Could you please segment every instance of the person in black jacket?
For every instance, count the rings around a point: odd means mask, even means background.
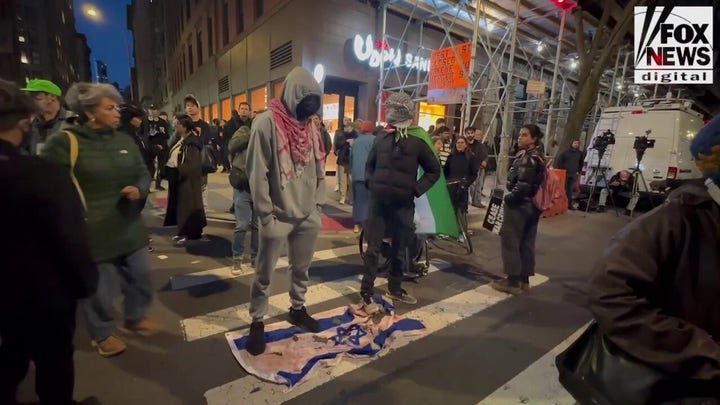
[[[561,153],[555,163],[555,168],[567,171],[566,172],[566,193],[568,200],[568,208],[574,211],[574,207],[572,203],[573,192],[574,186],[578,178],[579,173],[582,169],[585,153],[580,148],[580,140],[573,140],[569,149]]]
[[[514,159],[507,178],[507,193],[504,198],[503,222],[500,232],[502,257],[506,278],[501,280],[492,282],[491,287],[499,291],[514,294],[519,294],[529,289],[529,277],[534,275],[535,263],[535,245],[537,230],[541,212],[536,206],[533,200],[540,186],[545,175],[545,165],[541,154],[538,150],[543,134],[536,125],[530,124],[522,127],[519,133],[518,142],[519,151]]]
[[[90,254],[81,203],[67,170],[38,157],[21,156],[19,146],[31,132],[31,116],[36,113],[36,106],[33,100],[10,82],[0,80],[0,187],[3,191],[0,201],[0,255],[2,262],[0,266],[0,366],[0,404],[15,404],[17,387],[25,376],[31,361],[35,364],[36,392],[41,404],[72,405],[74,384],[73,345],[77,300],[90,296],[96,291],[98,276],[97,269]]]
[[[423,140],[413,135],[409,135],[407,131],[423,131],[419,127],[409,128],[414,119],[415,104],[406,93],[394,93],[386,101],[388,127],[384,133],[378,135],[368,157],[365,176],[370,192],[370,200],[369,212],[364,231],[368,246],[365,258],[365,273],[362,280],[361,295],[367,312],[373,312],[377,309],[372,301],[374,283],[378,269],[378,261],[383,238],[388,230],[392,235],[393,256],[391,263],[387,296],[391,299],[413,304],[418,301],[406,292],[401,286],[404,269],[408,264],[407,249],[410,240],[414,235],[414,199],[426,193],[440,177],[441,169],[437,156]],[[421,178],[417,179],[419,166],[425,172]]]
[[[451,153],[448,157],[443,170],[445,177],[448,182],[448,188],[453,206],[456,210],[467,213],[469,199],[468,190],[469,186],[473,184],[478,175],[479,169],[479,163],[477,158],[469,148],[467,139],[463,137],[459,137],[456,141],[455,145]]]
[[[130,104],[126,104],[121,107],[121,112],[120,124],[118,130],[132,137],[139,149],[145,163],[151,176],[154,175],[155,169],[153,161],[154,157],[153,151],[150,142],[143,132],[143,119],[145,115],[143,110]]]

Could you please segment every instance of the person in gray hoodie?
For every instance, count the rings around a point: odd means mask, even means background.
[[[260,221],[259,248],[249,310],[252,321],[245,349],[253,356],[263,353],[266,345],[263,320],[268,308],[268,291],[272,274],[286,242],[291,276],[289,322],[311,332],[319,332],[319,323],[309,315],[305,307],[305,296],[309,280],[309,269],[315,249],[315,244],[321,225],[321,209],[325,199],[324,168],[325,152],[319,129],[311,120],[312,115],[321,110],[322,90],[311,74],[301,67],[296,67],[287,76],[284,83],[281,98],[270,101],[268,110],[258,115],[253,122],[248,148],[246,165],[255,213]]]

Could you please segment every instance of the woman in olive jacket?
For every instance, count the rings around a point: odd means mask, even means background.
[[[82,303],[89,332],[99,355],[107,357],[122,353],[126,348],[124,341],[115,335],[115,312],[112,301],[122,291],[125,297],[124,301],[125,329],[144,336],[155,334],[160,330],[159,325],[145,317],[153,299],[153,290],[150,280],[150,258],[148,252],[148,235],[140,214],[149,190],[150,176],[139,150],[130,136],[117,131],[120,121],[119,107],[123,99],[113,85],[104,84],[76,83],[69,89],[66,99],[72,111],[78,114],[77,122],[52,135],[41,152],[42,157],[66,167],[75,176],[79,196],[83,200],[92,256],[98,266],[99,278],[97,294]],[[76,162],[72,161],[73,144],[77,146]]]

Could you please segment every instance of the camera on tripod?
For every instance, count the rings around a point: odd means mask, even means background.
[[[635,139],[633,147],[636,151],[640,151],[644,152],[646,150],[650,148],[654,148],[656,140],[654,139],[649,139],[649,135],[651,134],[652,130],[648,129],[645,133],[647,135],[643,136],[635,137]]]
[[[609,145],[614,145],[616,142],[615,138],[615,134],[610,130],[606,130],[606,131],[596,137],[593,142],[592,148],[599,151],[605,151]]]

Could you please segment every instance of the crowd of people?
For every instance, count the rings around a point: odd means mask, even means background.
[[[146,111],[125,103],[115,87],[105,84],[75,83],[65,94],[48,80],[32,80],[23,89],[0,80],[0,186],[9,193],[0,202],[3,226],[11,236],[0,244],[4,273],[11,277],[0,284],[0,403],[14,404],[16,391],[32,360],[36,367],[36,391],[41,403],[73,404],[73,340],[78,306],[97,353],[104,358],[117,355],[128,349],[119,331],[152,337],[164,327],[147,315],[153,300],[149,236],[142,215],[153,180],[157,191],[168,181],[168,201],[164,226],[176,226],[175,245],[184,246],[204,237],[207,176],[221,166],[234,190],[232,207],[236,217],[231,270],[235,275],[253,274],[249,310],[252,320],[245,349],[254,356],[266,351],[264,319],[268,311],[270,281],[286,245],[291,279],[288,321],[305,330],[316,333],[320,326],[305,306],[309,275],[326,197],[325,165],[331,150],[337,158],[339,203],[352,203],[356,232],[363,228],[368,245],[360,291],[361,302],[368,314],[380,310],[374,298],[383,238],[392,237],[386,298],[413,305],[418,300],[403,288],[403,275],[411,263],[409,252],[415,237],[415,200],[446,178],[452,208],[466,210],[470,204],[481,207],[483,185],[490,158],[483,132],[470,126],[458,136],[440,120],[431,134],[416,126],[416,105],[406,93],[392,93],[385,102],[387,125],[345,119],[332,140],[321,121],[322,90],[309,71],[299,67],[287,74],[280,97],[269,102],[268,109],[253,117],[249,105],[242,103],[229,122],[210,125],[200,117],[200,103],[192,94],[185,97],[185,111],[171,120],[151,104]],[[693,154],[707,179],[704,185],[674,193],[669,203],[630,225],[613,241],[595,270],[591,284],[591,304],[601,332],[620,348],[673,377],[716,382],[720,377],[716,288],[720,263],[717,246],[720,215],[720,119],[715,119],[693,142]],[[507,180],[501,242],[505,277],[491,282],[494,289],[516,295],[527,293],[535,268],[535,242],[541,211],[533,200],[547,176],[541,129],[534,124],[522,125]],[[120,293],[124,296],[122,326],[117,326],[112,302]],[[560,164],[577,171],[577,144]],[[251,231],[250,261],[245,261],[245,236]],[[609,187],[621,186],[628,178],[620,176]]]

